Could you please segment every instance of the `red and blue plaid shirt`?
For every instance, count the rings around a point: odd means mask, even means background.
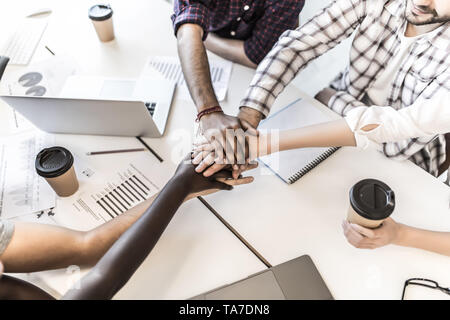
[[[295,28],[298,24],[299,14],[304,4],[304,0],[174,0],[174,13],[171,18],[173,22],[175,34],[180,26],[185,23],[193,23],[201,26],[204,32],[204,39],[206,39],[208,32],[213,32],[219,36],[226,38],[244,40],[244,49],[247,56],[250,60],[257,64],[261,61],[270,50],[276,42],[281,34],[286,30]]]

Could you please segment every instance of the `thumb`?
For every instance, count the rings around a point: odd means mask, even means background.
[[[244,120],[241,120],[241,125],[244,130],[245,128],[246,133],[248,133],[255,136],[259,136],[259,131],[255,128],[248,122]]]

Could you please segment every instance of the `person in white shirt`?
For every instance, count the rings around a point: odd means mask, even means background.
[[[372,144],[390,158],[398,160],[410,160],[437,177],[446,161],[446,142],[443,134],[450,132],[450,112],[448,104],[450,96],[450,0],[336,0],[299,29],[285,32],[271,51],[260,64],[240,108],[239,118],[249,134],[257,135],[256,129],[261,119],[268,115],[273,102],[288,84],[311,60],[324,53],[355,32],[348,67],[331,85],[320,92],[315,98],[346,118],[338,121],[292,130],[280,131],[278,146],[270,146],[270,136],[262,135],[254,142],[237,149],[235,157],[226,158],[239,160],[238,153],[245,151],[245,159],[249,156],[304,147],[349,146],[367,147]],[[449,255],[450,239],[438,233],[410,228],[388,219],[382,228],[371,230],[344,222],[343,226],[346,237],[351,244],[359,248],[374,248],[393,243],[416,247]],[[197,171],[209,176],[224,167],[217,155],[223,154],[218,143],[198,146],[193,160]],[[234,164],[233,170],[241,171],[245,164],[238,167]]]
[[[429,136],[450,132],[450,109],[448,105],[450,98],[450,91],[444,91],[434,96],[432,100],[420,99],[410,107],[399,110],[388,107],[358,107],[349,112],[344,119],[314,125],[290,130],[282,130],[277,133],[279,138],[277,143],[270,134],[260,133],[256,131],[252,132],[253,136],[248,136],[249,148],[248,152],[249,160],[253,160],[260,156],[297,148],[316,147],[349,146],[364,148],[379,147],[381,143],[393,142],[412,137]],[[345,235],[350,243],[357,248],[372,249],[390,244],[394,244],[427,250],[450,256],[450,233],[429,231],[415,228],[397,222],[389,217],[380,228],[373,230],[343,221],[342,225]],[[214,149],[221,147],[204,141],[196,146],[193,155],[193,163],[197,165],[196,172],[204,172],[204,176],[210,176],[214,170],[212,163],[206,159],[213,159]]]
[[[371,141],[375,147],[379,147],[382,143],[399,141],[413,137],[429,137],[450,132],[450,110],[449,106],[450,98],[450,91],[444,91],[438,93],[431,99],[420,98],[413,104],[407,108],[397,110],[391,107],[372,106],[370,107],[363,106],[357,107],[349,112],[345,118],[349,127],[354,133],[357,147],[366,148]]]

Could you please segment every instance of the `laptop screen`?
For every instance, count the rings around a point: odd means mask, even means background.
[[[128,99],[132,97],[136,85],[136,81],[130,80],[113,80],[105,79],[102,87],[100,93],[100,97],[106,99]]]

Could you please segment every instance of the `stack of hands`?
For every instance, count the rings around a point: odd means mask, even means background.
[[[256,129],[262,117],[258,111],[242,106],[239,115],[235,117],[227,115],[222,112],[217,112],[206,115],[200,119],[201,138],[194,144],[192,155],[192,162],[197,173],[202,173],[204,177],[210,178],[223,175],[223,170],[231,172],[231,178],[224,183],[236,185],[249,183],[253,181],[253,177],[242,178],[241,173],[247,170],[254,169],[258,165],[254,161],[257,157],[271,153],[270,137],[266,135],[260,135]],[[388,218],[381,227],[374,230],[344,221],[342,225],[344,234],[350,244],[357,248],[366,249],[373,249],[387,245],[397,243],[400,237],[402,225],[395,222],[392,218]]]
[[[243,171],[248,170],[250,166],[254,166],[253,161],[260,155],[259,144],[260,140],[258,131],[256,129],[262,117],[260,112],[250,108],[242,107],[237,117],[227,115],[222,112],[217,112],[205,115],[200,120],[201,137],[195,142],[192,154],[192,162],[196,167],[196,172],[201,173],[207,178],[222,170],[227,168],[231,170],[233,179],[237,179]]]

